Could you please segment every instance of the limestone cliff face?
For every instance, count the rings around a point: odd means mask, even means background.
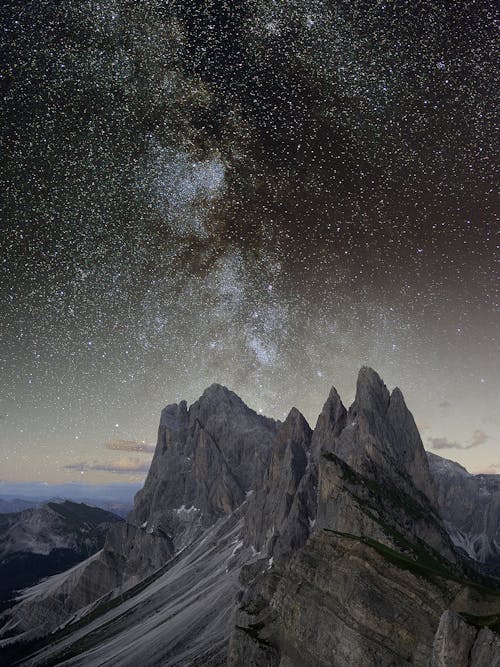
[[[398,388],[390,394],[379,376],[372,369],[362,368],[358,377],[354,404],[346,411],[334,389],[331,393],[313,435],[313,445],[320,462],[319,471],[318,526],[361,535],[370,535],[391,546],[395,544],[393,537],[395,532],[413,541],[420,541],[454,563],[457,559],[449,537],[436,510],[436,490],[417,428]]]
[[[437,505],[451,538],[457,547],[461,548],[472,558],[489,566],[491,570],[500,573],[500,475],[474,475],[458,464],[428,452],[429,466],[437,488]]]
[[[460,664],[469,667],[500,667],[500,636],[487,628],[479,628],[467,622],[462,616],[451,610],[446,610],[441,617],[433,644],[429,667],[455,667]]]
[[[230,515],[244,502],[250,492],[262,486],[279,426],[277,422],[259,415],[245,405],[234,393],[219,385],[213,385],[188,409],[185,402],[168,406],[162,411],[155,454],[144,487],[136,496],[134,509],[124,523],[111,528],[103,549],[93,560],[86,561],[67,578],[57,579],[30,595],[4,617],[3,633],[9,634],[13,632],[26,639],[46,633],[70,618],[75,611],[96,603],[104,594],[114,597],[128,590],[163,566],[178,552],[191,544],[210,526],[222,517]]]
[[[365,368],[359,374],[355,401],[347,412],[336,391],[332,390],[313,433],[311,449],[318,471],[317,519],[314,531],[304,546],[274,560],[271,567],[265,560],[256,575],[254,566],[244,577],[245,586],[230,645],[229,664],[234,666],[269,665],[292,667],[308,665],[371,667],[375,665],[429,665],[441,616],[448,609],[481,618],[500,612],[500,596],[466,581],[464,569],[435,506],[437,495],[423,446],[413,419],[398,388],[390,394],[376,372]],[[490,663],[470,662],[468,656],[455,667],[471,667]],[[470,632],[476,639],[477,629]]]
[[[314,461],[318,462],[321,453],[331,451],[337,438],[344,429],[347,422],[347,411],[342,402],[335,388],[333,386],[318,418],[312,437],[312,449]]]
[[[305,544],[314,521],[316,511],[315,492],[316,477],[310,459],[311,436],[312,432],[304,417],[294,407],[280,428],[273,444],[271,459],[262,484],[256,489],[249,502],[246,523],[246,539],[257,552],[263,552],[269,556],[297,548]]]
[[[128,518],[129,522],[153,532],[160,531],[178,546],[190,539],[196,527],[206,527],[222,516],[230,514],[246,499],[247,495],[262,487],[278,426],[275,421],[259,415],[245,405],[234,393],[219,385],[213,385],[204,392],[201,398],[188,409],[185,402],[167,407],[162,412],[155,454],[143,489],[137,494],[134,509]]]
[[[348,411],[346,426],[330,446],[334,448],[336,454],[360,473],[370,474],[374,470],[411,496],[420,491],[433,504],[436,499],[436,492],[430,473],[424,449],[416,426],[412,416],[407,408],[401,391],[396,387],[390,395],[385,385],[376,372],[368,368],[362,368],[358,376],[355,401]]]
[[[478,619],[499,618],[500,597],[459,580],[440,566],[440,562],[429,559],[406,545],[406,553],[390,548],[371,538],[364,538],[318,529],[305,546],[287,557],[275,559],[271,569],[265,563],[260,572],[245,588],[236,619],[229,650],[229,665],[243,667],[262,665],[277,667],[300,667],[304,665],[322,667],[364,667],[402,665],[419,666],[488,667],[497,660],[498,635],[487,629],[472,628],[465,648],[463,634],[446,639],[450,658],[449,662],[430,661],[442,653],[437,635],[441,617],[450,607],[457,614],[470,614]],[[475,646],[474,659],[470,658],[469,649]],[[455,661],[450,660],[453,646]]]
[[[435,632],[443,608],[452,602],[460,587],[451,582],[441,581],[442,590],[433,582],[405,570],[387,560],[378,550],[360,540],[319,529],[305,546],[287,559],[278,559],[270,570],[264,570],[247,589],[242,599],[230,647],[230,665],[245,667],[263,664],[282,666],[316,665],[327,667],[390,665],[425,665],[430,653]]]

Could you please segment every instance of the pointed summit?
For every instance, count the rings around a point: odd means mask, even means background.
[[[451,544],[435,511],[436,493],[423,446],[413,418],[406,405],[401,391],[397,388],[391,394],[375,370],[365,367],[359,371],[355,399],[347,414],[335,422],[331,417],[334,406],[338,406],[336,393],[331,393],[319,418],[317,427],[313,435],[313,447],[321,447],[320,451],[327,456],[320,458],[320,522],[337,526],[337,530],[374,536],[378,528],[363,511],[358,511],[356,503],[352,504],[350,494],[338,491],[345,484],[342,466],[346,463],[353,476],[365,481],[354,494],[362,498],[363,489],[371,488],[373,505],[379,514],[393,519],[394,529],[408,521],[408,536],[426,540],[436,551],[453,560]],[[406,508],[409,513],[405,519],[401,519]]]
[[[160,424],[160,428],[163,427],[174,430],[179,430],[187,420],[187,405],[186,401],[182,401],[178,404],[171,404],[167,406],[161,411]]]
[[[229,399],[234,398],[242,402],[240,398],[236,394],[230,390],[225,386],[218,383],[213,383],[204,390],[200,400],[208,398],[218,398]]]
[[[352,418],[361,413],[375,413],[383,416],[387,411],[390,399],[390,395],[386,386],[380,377],[374,370],[369,367],[362,367],[358,374],[356,389],[356,395],[354,403],[350,410],[350,415]]]
[[[216,419],[220,421],[222,420],[240,422],[240,426],[245,426],[241,421],[249,424],[256,421],[268,428],[275,429],[278,425],[276,421],[263,415],[259,414],[251,408],[235,393],[223,385],[216,383],[212,383],[203,393],[197,401],[190,406],[189,411],[190,422],[197,418],[203,424],[213,423]]]
[[[334,447],[334,441],[340,434],[346,425],[347,411],[343,404],[335,387],[332,387],[328,397],[319,416],[314,430],[311,448],[314,460],[317,461],[322,451],[331,451]]]
[[[157,446],[144,487],[136,496],[135,507],[128,519],[137,526],[147,525],[172,536],[176,549],[191,532],[194,524],[205,526],[230,513],[244,501],[246,492],[260,486],[271,455],[272,445],[278,429],[276,422],[258,414],[247,406],[236,394],[220,384],[213,384],[205,390],[200,398],[188,408],[185,401],[168,406],[162,411]],[[179,513],[180,508],[191,508],[191,514]]]
[[[203,393],[190,409],[191,410],[196,406],[201,406],[204,410],[204,408],[221,410],[230,407],[230,409],[238,409],[247,411],[251,410],[242,400],[239,396],[223,385],[216,383],[214,383],[205,389]]]
[[[311,430],[307,421],[300,411],[296,408],[292,407],[281,427],[279,433],[282,434],[282,439],[291,438],[297,441],[301,441],[306,449],[309,447]],[[305,433],[309,434],[307,438],[302,435]]]
[[[306,542],[315,513],[314,500],[311,500],[311,491],[314,484],[309,483],[308,470],[308,459],[312,432],[305,418],[296,408],[292,408],[285,421],[280,427],[276,437],[269,466],[262,485],[256,491],[249,505],[246,520],[247,542],[258,551],[265,551],[270,555],[276,555],[297,548]]]
[[[422,442],[412,414],[407,407],[401,390],[396,387],[391,394],[378,374],[370,367],[362,367],[358,375],[355,399],[348,412],[347,425],[336,438],[334,453],[364,475],[374,465],[390,479],[397,480],[409,494],[412,487],[422,493],[434,504],[436,496]]]

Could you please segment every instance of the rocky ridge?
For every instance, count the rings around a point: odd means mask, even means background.
[[[64,570],[87,558],[102,548],[107,534],[112,526],[122,521],[120,517],[102,509],[84,504],[67,501],[63,502],[50,502],[35,508],[26,509],[20,512],[0,514],[0,599],[6,600],[15,590],[33,585],[43,578]]]
[[[246,583],[230,644],[229,665],[324,665],[341,667],[345,665],[427,665],[433,654],[436,634],[442,615],[450,608],[480,624],[487,617],[493,626],[499,621],[500,596],[471,581],[436,509],[437,494],[418,431],[398,389],[390,394],[376,373],[366,368],[359,373],[355,402],[347,411],[333,390],[318,420],[312,439],[319,472],[316,528],[305,546],[274,560],[272,569],[265,566]],[[455,665],[486,665],[478,648],[477,657]],[[480,644],[485,642],[474,626],[459,616]]]
[[[462,667],[486,667],[485,658],[496,651],[496,630],[500,617],[500,597],[497,584],[472,571],[451,540],[437,508],[439,494],[417,428],[398,388],[390,393],[374,370],[363,368],[359,374],[355,401],[347,411],[333,388],[312,431],[298,410],[292,410],[283,424],[259,416],[230,391],[214,384],[189,409],[185,403],[166,407],[162,413],[154,459],[145,484],[125,525],[113,528],[102,552],[64,576],[50,580],[32,591],[4,620],[4,649],[16,649],[15,641],[30,639],[66,624],[23,664],[57,664],[64,656],[65,664],[83,664],[92,657],[94,664],[133,665],[138,658],[146,665],[272,665],[283,667],[310,665],[431,665],[442,665],[456,619],[465,624],[471,645]]]
[[[429,467],[437,488],[437,506],[452,540],[457,547],[461,549],[471,558],[487,565],[491,570],[500,573],[500,475],[482,474],[473,475],[460,465],[428,452]]]

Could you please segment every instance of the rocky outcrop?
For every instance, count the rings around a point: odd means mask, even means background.
[[[375,537],[395,548],[394,532],[414,542],[421,542],[453,563],[457,561],[453,547],[434,505],[436,492],[418,430],[398,388],[390,394],[382,380],[372,369],[362,368],[358,377],[355,401],[347,412],[333,389],[313,435],[313,443],[322,443],[315,448],[320,452],[318,514],[318,525],[339,531]]]
[[[319,416],[312,437],[312,444],[311,448],[315,462],[317,463],[322,452],[326,452],[331,451],[335,441],[345,427],[347,422],[347,411],[342,402],[339,395],[333,386]]]
[[[450,610],[446,610],[441,617],[437,631],[434,639],[432,655],[429,663],[429,667],[452,667],[458,664],[464,666],[469,665],[469,655],[477,634],[477,629],[470,625],[458,614]]]
[[[437,488],[437,505],[453,543],[473,559],[490,566],[490,570],[500,572],[500,475],[471,474],[459,464],[428,452],[429,466]]]
[[[137,495],[134,509],[127,520],[150,531],[161,531],[172,540],[177,548],[193,537],[193,526],[206,527],[222,516],[230,514],[257,488],[261,488],[278,428],[275,421],[259,415],[245,405],[235,394],[224,387],[214,384],[205,391],[201,398],[188,409],[185,402],[167,407],[162,412],[155,454],[144,487]]]
[[[241,667],[264,664],[297,666],[302,665],[341,667],[352,664],[358,667],[372,667],[376,665],[425,665],[443,606],[452,600],[460,587],[443,580],[444,595],[432,581],[399,567],[388,559],[382,550],[355,538],[319,529],[304,547],[287,559],[278,559],[269,571],[265,570],[255,579],[242,598],[230,647],[230,665]],[[252,661],[247,661],[247,656],[253,656]]]
[[[362,368],[358,376],[355,401],[348,412],[346,425],[329,448],[360,473],[370,475],[373,470],[410,495],[423,494],[431,504],[435,502],[436,494],[422,442],[413,418],[406,406],[401,391],[396,387],[390,395],[385,385],[376,372],[368,368]]]
[[[487,628],[479,628],[469,623],[461,616],[451,610],[446,610],[441,617],[433,643],[432,652],[428,667],[457,667],[457,665],[465,667],[500,667],[500,636]]]
[[[500,637],[499,633],[498,623],[496,632],[492,632],[490,629],[484,628],[479,631],[471,650],[470,659],[470,667],[500,667]]]
[[[256,490],[249,501],[246,517],[246,541],[254,547],[255,551],[264,553],[269,556],[297,548],[305,544],[314,521],[316,507],[313,484],[311,484],[310,448],[312,431],[301,413],[293,408],[280,428],[273,444],[271,459],[262,484]]]
[[[343,667],[349,664],[365,667],[376,665],[427,665],[432,655],[434,639],[442,613],[448,609],[480,616],[500,610],[500,596],[465,580],[464,570],[434,504],[437,496],[422,443],[413,419],[398,388],[391,395],[375,371],[364,368],[359,374],[355,401],[348,411],[344,408],[336,391],[332,390],[312,437],[312,452],[318,468],[317,522],[312,535],[304,546],[271,562],[263,561],[259,572],[248,581],[244,578],[245,586],[230,645],[229,664],[240,667],[260,664],[293,667],[308,665]]]

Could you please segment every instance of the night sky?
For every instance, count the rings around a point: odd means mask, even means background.
[[[2,182],[0,388],[0,479],[103,482],[143,478],[149,464],[161,407],[184,397],[192,403],[212,381],[227,385],[258,411],[282,420],[293,404],[313,423],[333,383],[347,402],[352,401],[357,370],[365,363],[375,368],[390,387],[400,386],[421,430],[425,447],[476,470],[500,471],[499,366],[495,340],[496,116],[498,81],[494,2],[238,0],[224,2],[104,0],[8,1],[2,2]]]

